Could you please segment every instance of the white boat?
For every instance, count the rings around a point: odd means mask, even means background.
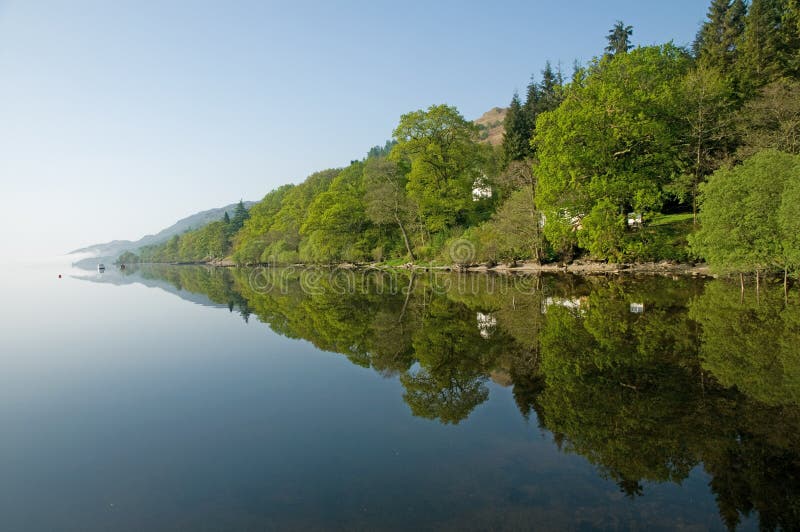
[[[98,272],[103,273],[105,270],[105,265],[101,263],[97,266]]]

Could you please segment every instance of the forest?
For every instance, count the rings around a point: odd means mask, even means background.
[[[321,170],[298,184],[287,184],[270,192],[248,211],[242,205],[235,215],[139,251],[129,262],[208,262],[225,259],[241,265],[268,264],[404,263],[565,263],[578,259],[613,262],[704,261],[718,273],[800,272],[800,0],[713,0],[690,48],[671,43],[635,47],[633,28],[620,21],[606,34],[607,48],[586,64],[575,64],[569,74],[547,62],[522,95],[512,94],[501,146],[481,142],[481,129],[447,104],[402,114],[390,140],[344,168]]]

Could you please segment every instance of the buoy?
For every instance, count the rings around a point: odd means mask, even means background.
[[[58,278],[61,279],[62,277],[61,273],[60,275],[59,273]]]

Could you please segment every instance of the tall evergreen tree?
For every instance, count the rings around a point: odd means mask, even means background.
[[[531,136],[530,122],[525,114],[518,94],[515,91],[504,122],[505,131],[503,142],[503,151],[504,159],[506,164],[512,161],[523,159],[530,154],[531,149],[530,142]]]
[[[746,13],[746,6],[742,0],[713,0],[709,8],[706,21],[701,27],[693,44],[693,52],[702,66],[717,68],[726,73],[730,70],[736,59],[738,48],[744,29],[744,21]]]
[[[785,74],[791,77],[800,78],[800,0],[789,0],[783,13],[781,26],[782,36],[782,64]]]
[[[526,117],[528,121],[531,132],[535,126],[535,121],[539,111],[538,106],[541,98],[539,85],[536,81],[534,76],[532,75],[526,91],[526,98],[523,109]]]
[[[560,104],[560,90],[563,84],[563,78],[560,71],[554,71],[550,62],[548,60],[542,72],[542,81],[539,85],[539,98],[538,113],[553,110]]]
[[[627,53],[633,46],[630,42],[630,38],[633,33],[633,26],[627,26],[621,21],[617,21],[606,37],[609,44],[606,46],[605,51],[611,55],[617,55],[621,53]]]
[[[239,230],[243,226],[245,221],[249,218],[249,213],[244,205],[241,199],[235,208],[233,217],[231,219],[231,232],[232,234]]]
[[[757,88],[778,78],[783,74],[781,66],[782,48],[782,35],[781,28],[783,13],[787,6],[787,0],[752,0],[749,7],[742,41],[743,61],[743,80],[748,87]]]

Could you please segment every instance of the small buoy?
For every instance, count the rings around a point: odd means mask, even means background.
[[[60,275],[59,273],[58,278],[61,279],[62,277],[61,273]]]

